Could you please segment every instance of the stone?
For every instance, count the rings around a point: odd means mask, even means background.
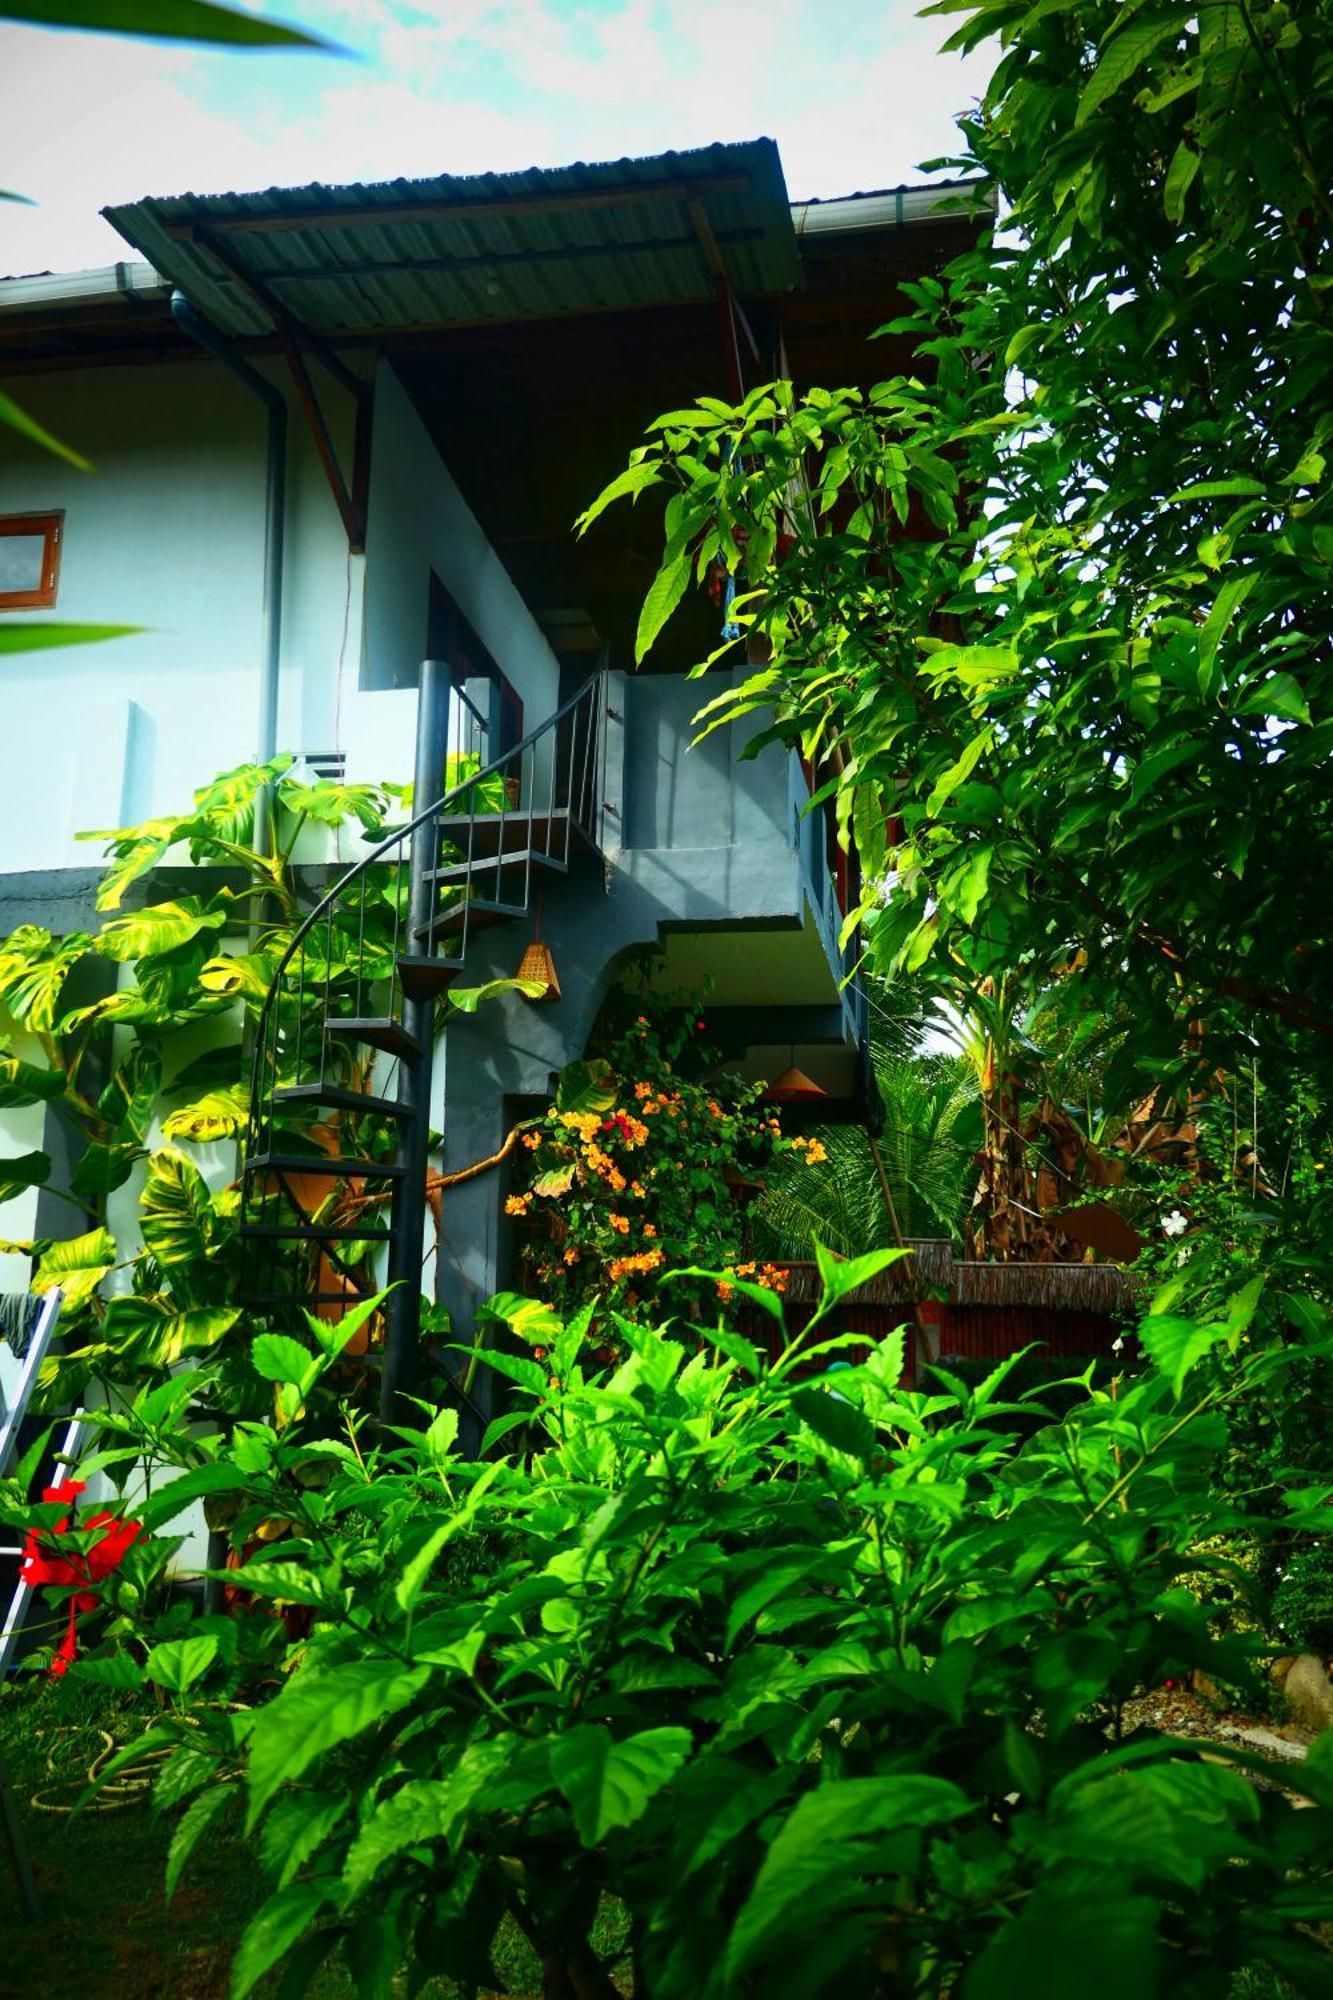
[[[1305,1654],[1297,1657],[1290,1668],[1283,1685],[1283,1693],[1293,1719],[1316,1735],[1333,1727],[1333,1689],[1321,1659],[1313,1655]]]

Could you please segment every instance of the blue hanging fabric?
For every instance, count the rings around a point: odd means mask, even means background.
[[[739,639],[742,634],[741,626],[731,617],[732,608],[736,593],[736,579],[734,571],[729,570],[726,577],[724,603],[724,620],[720,634],[725,641],[733,641]]]

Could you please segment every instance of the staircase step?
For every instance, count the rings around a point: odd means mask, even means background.
[[[403,954],[396,959],[397,969],[404,993],[411,999],[429,999],[438,997],[448,991],[462,965],[461,959],[438,956]]]
[[[348,1017],[329,1017],[324,1024],[324,1032],[333,1037],[357,1041],[403,1059],[419,1059],[424,1053],[420,1045],[401,1023],[391,1017]]]
[[[528,814],[522,810],[499,815],[442,815],[437,822],[447,838],[475,858],[518,849],[537,848],[563,856],[570,829],[568,809],[561,808],[551,812]]]
[[[426,879],[441,885],[464,883],[479,875],[492,880],[510,870],[538,868],[560,873],[567,873],[567,863],[558,855],[552,855],[540,849],[525,846],[511,851],[507,848],[502,854],[475,855],[470,859],[428,871]]]
[[[256,1223],[242,1225],[240,1232],[241,1240],[290,1241],[316,1240],[320,1242],[387,1242],[391,1240],[391,1229],[385,1225],[368,1225],[360,1228],[350,1225],[326,1225],[293,1219],[282,1223]]]
[[[345,1178],[397,1179],[403,1177],[405,1170],[399,1163],[304,1154],[289,1155],[270,1152],[255,1155],[245,1161],[243,1171],[247,1174],[264,1172],[312,1174],[330,1178]]]
[[[278,1087],[273,1091],[273,1103],[278,1104],[308,1104],[367,1115],[401,1117],[406,1115],[405,1109],[397,1099],[352,1090],[330,1083],[316,1082],[302,1085]]]
[[[526,915],[526,905],[505,903],[487,899],[471,898],[453,903],[439,912],[426,923],[414,927],[413,936],[422,940],[464,929],[465,916],[467,931],[478,932]]]

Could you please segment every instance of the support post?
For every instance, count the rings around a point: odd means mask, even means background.
[[[398,1098],[406,1113],[400,1120],[396,1160],[403,1170],[393,1187],[390,1217],[389,1279],[395,1286],[386,1304],[386,1339],[381,1389],[381,1417],[386,1422],[409,1423],[413,1416],[404,1399],[413,1392],[420,1332],[421,1273],[424,1255],[435,1002],[432,997],[414,998],[404,993],[401,1023],[421,1053],[400,1060]],[[413,803],[414,814],[441,796],[444,788],[448,738],[450,672],[444,660],[427,660],[422,663],[417,716]],[[428,876],[436,864],[438,828],[430,818],[415,829],[410,846],[407,948],[413,951],[417,927],[428,923],[434,912],[436,890]]]

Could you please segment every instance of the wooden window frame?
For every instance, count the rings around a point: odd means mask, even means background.
[[[0,612],[51,608],[56,603],[65,510],[42,510],[18,515],[0,515],[0,538],[43,536],[41,579],[37,588],[29,590],[0,590]]]

